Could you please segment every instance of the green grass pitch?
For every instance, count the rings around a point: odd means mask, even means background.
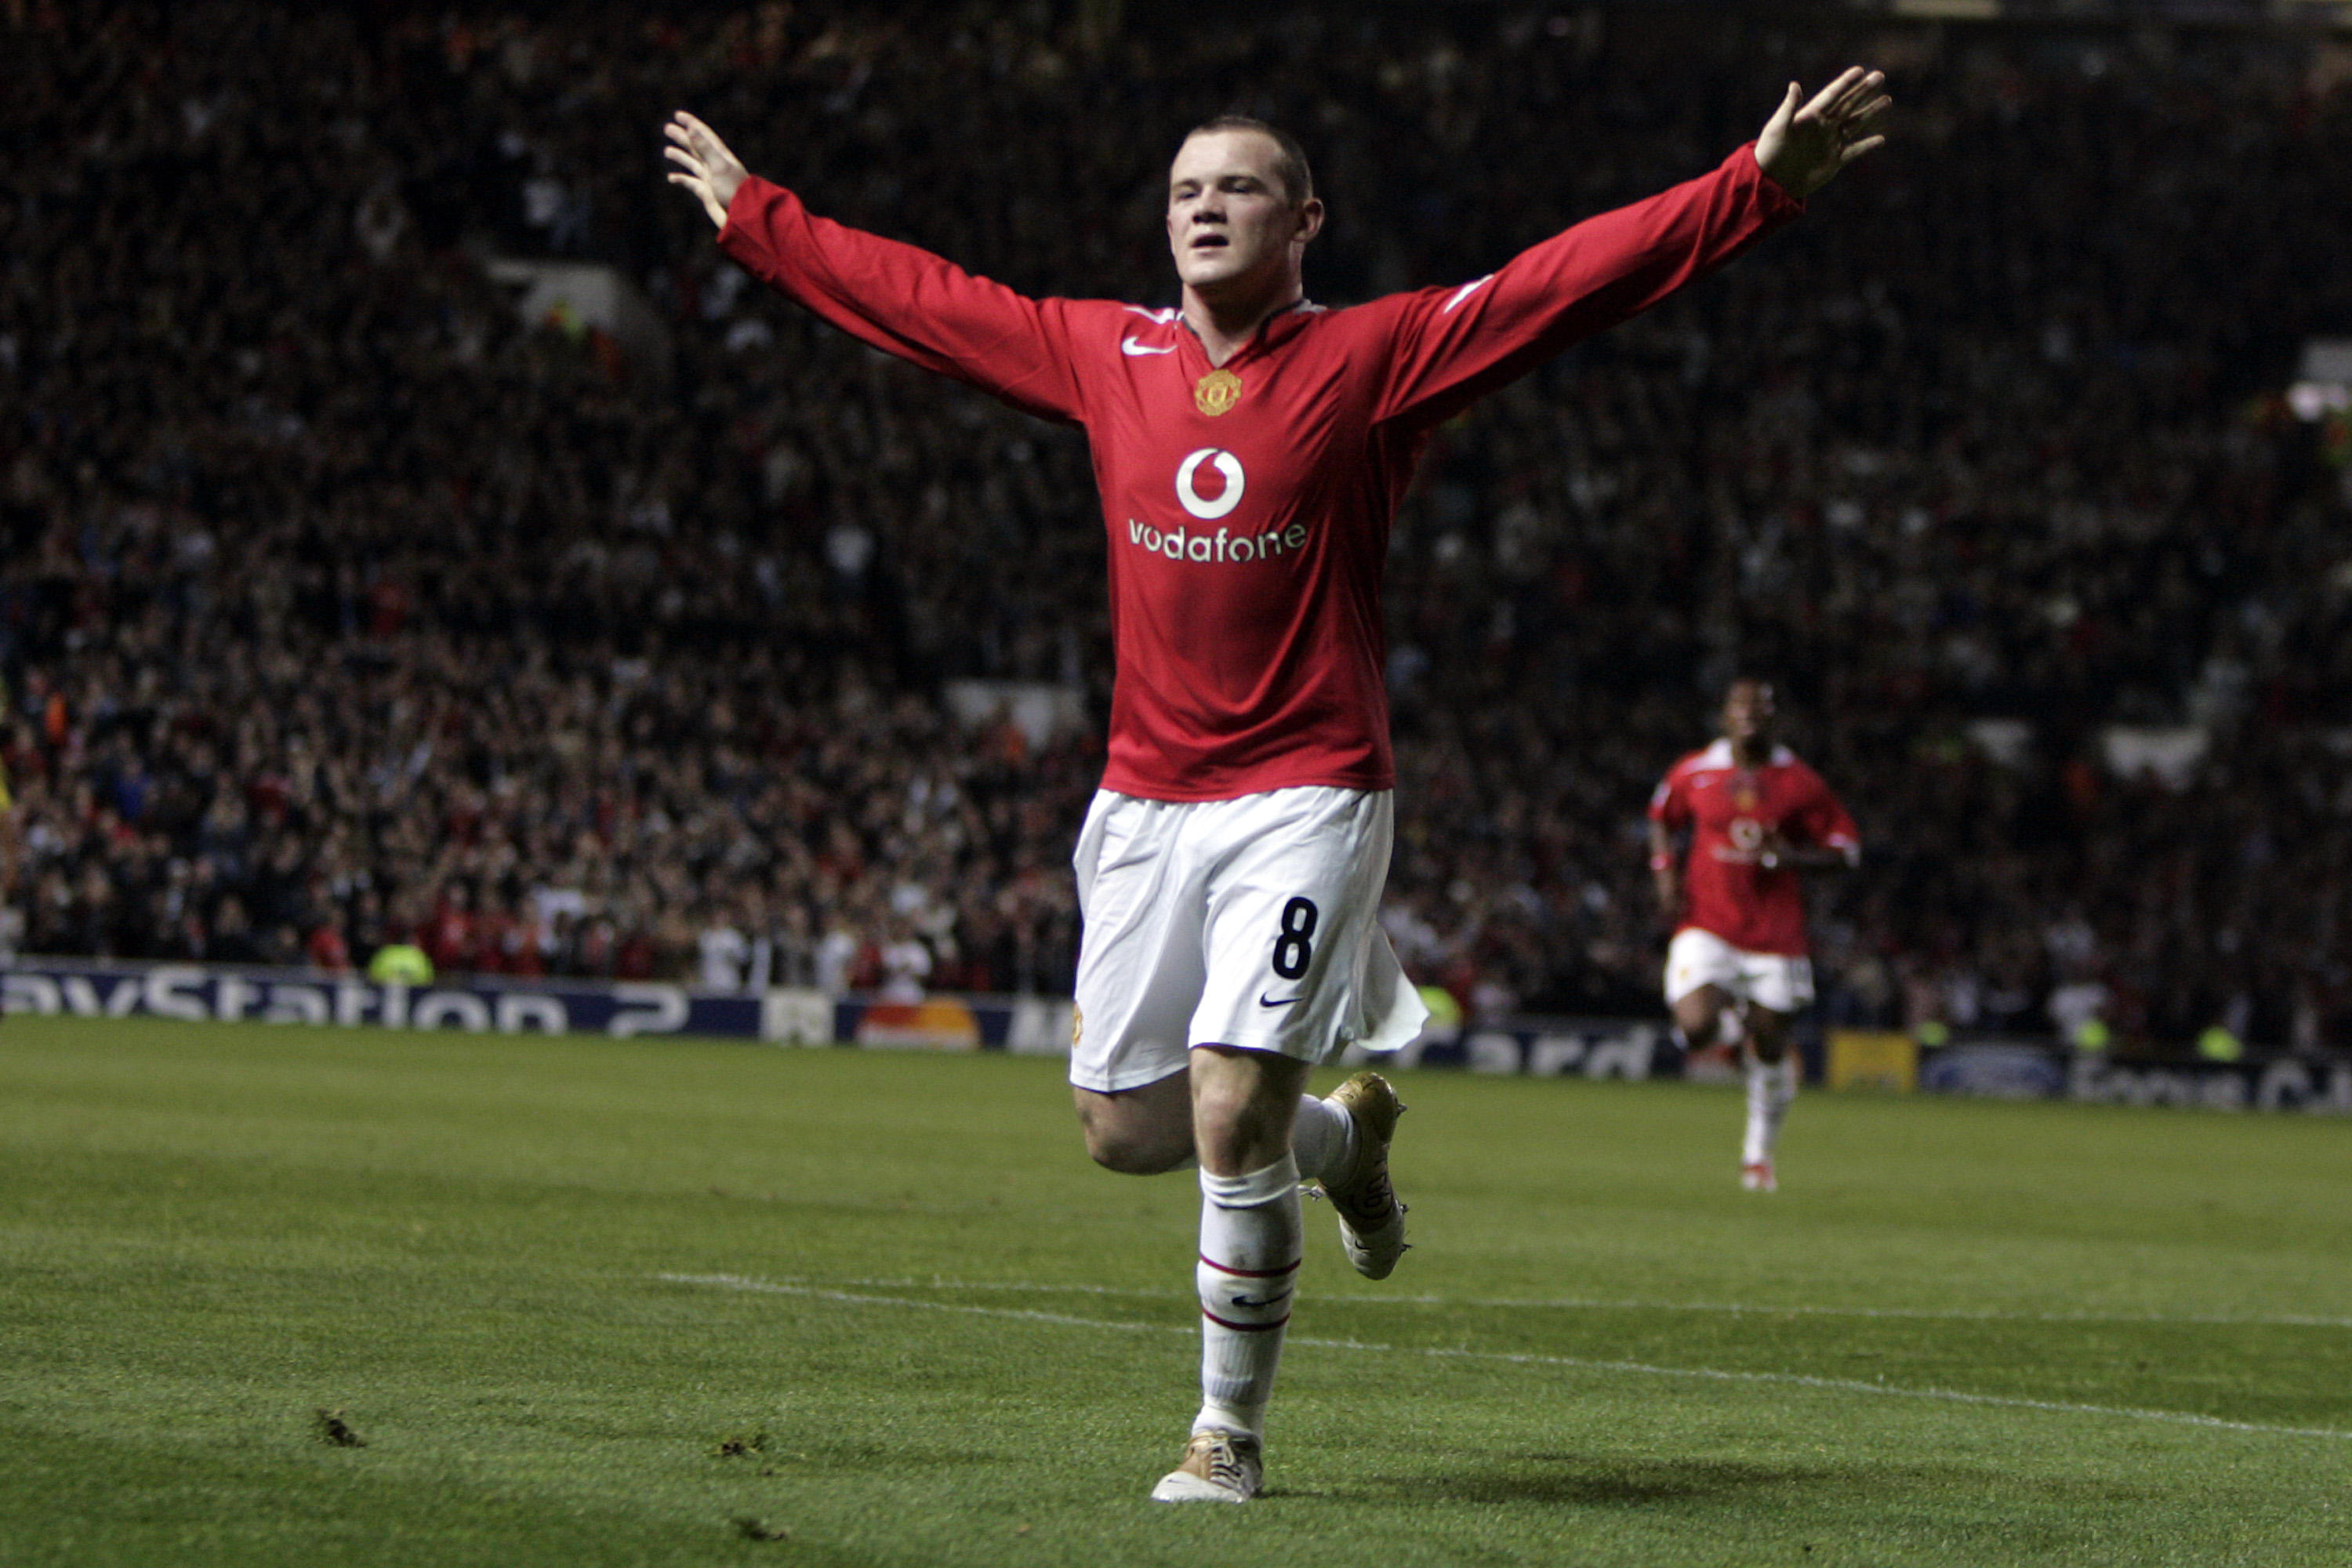
[[[1144,1493],[1176,1455],[1194,1404],[1192,1177],[1117,1178],[1083,1161],[1056,1062],[677,1042],[561,1040],[10,1017],[0,1042],[0,1563],[297,1564],[2264,1564],[2352,1561],[2352,1127],[2329,1119],[1806,1095],[1792,1112],[1777,1197],[1737,1190],[1738,1095],[1707,1088],[1405,1074],[1397,1168],[1419,1245],[1383,1286],[1348,1273],[1320,1205],[1269,1436],[1269,1496],[1246,1509],[1151,1505]]]

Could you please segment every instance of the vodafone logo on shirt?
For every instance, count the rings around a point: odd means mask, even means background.
[[[1215,563],[1248,563],[1300,549],[1307,539],[1306,526],[1298,521],[1265,533],[1235,535],[1232,528],[1221,527],[1213,533],[1186,530],[1164,531],[1129,518],[1129,542],[1170,560]],[[1234,511],[1246,491],[1246,474],[1239,458],[1227,450],[1205,447],[1188,455],[1178,467],[1173,482],[1177,500],[1188,515],[1205,522],[1218,521]],[[1213,494],[1202,494],[1204,470],[1215,476]]]
[[[1245,475],[1242,464],[1232,453],[1213,447],[1196,450],[1184,458],[1176,473],[1175,489],[1180,502],[1190,515],[1203,521],[1216,521],[1227,515],[1239,504],[1245,489]],[[1213,499],[1202,499],[1195,486],[1196,477],[1205,461],[1223,480],[1221,492]]]

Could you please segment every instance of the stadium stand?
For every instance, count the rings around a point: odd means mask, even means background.
[[[2294,417],[2282,396],[2307,337],[2352,334],[2352,54],[2322,33],[2248,28],[1792,24],[1736,7],[1296,7],[1194,29],[1111,8],[768,5],[676,17],[592,5],[544,21],[496,13],[20,3],[0,9],[0,123],[24,155],[0,175],[0,637],[28,952],[348,965],[409,934],[446,970],[1054,992],[1066,987],[1076,930],[1066,855],[1100,761],[1095,732],[956,719],[947,681],[1049,682],[1105,700],[1100,528],[1082,442],[885,361],[749,289],[659,177],[658,123],[688,104],[823,212],[919,243],[1028,291],[1169,298],[1158,182],[1185,125],[1235,107],[1297,128],[1335,215],[1307,274],[1325,302],[1473,277],[1549,229],[1710,166],[1789,80],[1864,57],[1893,73],[1900,134],[1802,225],[1679,302],[1556,363],[1443,433],[1394,540],[1391,674],[1403,777],[1388,923],[1408,964],[1477,1013],[1654,1011],[1662,933],[1645,886],[1640,807],[1734,669],[1776,675],[1801,747],[1848,795],[1872,856],[1825,903],[1827,1012],[1837,1022],[2042,1030],[2089,1002],[2124,1039],[2183,1047],[2216,1021],[2260,1046],[2352,1043],[2352,428]],[[525,321],[496,258],[595,264],[650,302],[658,350],[563,313]]]

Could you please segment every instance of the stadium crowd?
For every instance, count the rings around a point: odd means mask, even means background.
[[[410,935],[445,969],[859,987],[1062,990],[1076,942],[1066,853],[1100,764],[1097,725],[1048,735],[950,713],[945,681],[1055,682],[1107,700],[1101,531],[1083,441],[881,359],[750,288],[659,176],[657,125],[688,104],[823,212],[924,245],[1029,292],[1171,296],[1158,219],[1165,158],[1187,124],[1235,107],[1297,128],[1334,215],[1307,274],[1324,302],[1472,278],[1543,233],[1711,166],[1786,82],[1866,58],[1893,74],[1898,136],[1799,226],[1671,306],[1554,363],[1440,434],[1391,552],[1391,683],[1400,743],[1400,834],[1386,920],[1408,967],[1482,1013],[1654,1010],[1664,933],[1644,872],[1641,806],[1736,670],[1778,679],[1796,743],[1852,804],[1870,849],[1864,868],[1822,889],[1826,1013],[1839,1022],[2047,1030],[2096,1013],[2126,1039],[2179,1045],[2217,1021],[2258,1045],[2352,1045],[2352,625],[2346,430],[2292,418],[2280,398],[2306,336],[2351,333],[2352,195],[2352,99],[2344,56],[2301,34],[1792,23],[1742,7],[1234,8],[1209,28],[1087,6],[767,5],[675,16],[615,7],[521,14],[16,2],[1,9],[0,120],[25,155],[0,173],[0,630],[20,942],[30,952],[348,965]],[[573,320],[520,321],[491,256],[604,262],[644,290],[661,330],[626,347]],[[2202,755],[2164,773],[2113,763],[2116,726],[2193,735]]]

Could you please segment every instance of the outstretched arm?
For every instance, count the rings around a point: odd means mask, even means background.
[[[749,172],[716,133],[691,113],[680,110],[665,127],[665,133],[671,145],[665,149],[665,157],[680,167],[667,174],[668,182],[684,187],[698,198],[716,227],[723,229],[733,197]]]
[[[1853,66],[1846,70],[1801,108],[1801,87],[1793,81],[1755,144],[1755,157],[1761,171],[1790,195],[1802,200],[1822,186],[1846,165],[1883,144],[1885,136],[1870,132],[1892,100],[1881,92],[1885,74]]]
[[[1029,413],[1072,423],[1083,421],[1083,402],[1068,351],[1067,301],[1030,300],[916,247],[814,216],[787,190],[752,175],[720,138],[698,118],[681,110],[664,127],[669,182],[692,193],[719,230],[719,247],[755,275],[822,319],[864,342],[931,371],[971,384]]]
[[[1733,153],[1715,172],[1640,202],[1594,216],[1524,251],[1494,273],[1453,289],[1425,289],[1366,307],[1388,312],[1397,322],[1379,417],[1433,426],[1539,362],[1652,306],[1738,255],[1802,211],[1802,198],[1885,140],[1871,130],[1891,101],[1879,92],[1884,75],[1857,67],[1849,68],[1807,103],[1793,84],[1754,145]]]

